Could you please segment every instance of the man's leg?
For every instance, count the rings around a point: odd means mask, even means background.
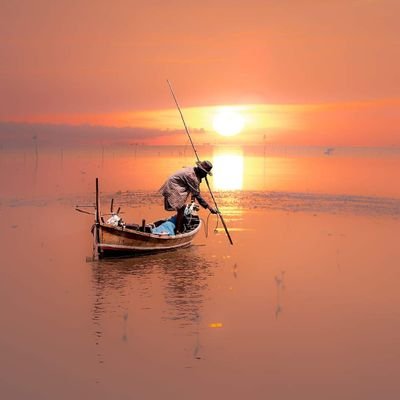
[[[176,229],[175,227],[176,234],[181,233],[183,233],[184,217],[184,211],[186,206],[183,206],[177,210],[177,216],[176,225]]]
[[[167,211],[175,211],[175,210],[169,203],[167,197],[164,197],[164,209]]]

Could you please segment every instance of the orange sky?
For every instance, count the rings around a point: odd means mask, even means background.
[[[0,88],[0,121],[103,124],[117,126],[145,127],[150,125],[159,129],[182,129],[179,115],[173,115],[173,103],[165,79],[171,79],[191,129],[205,129],[209,134],[208,141],[217,140],[205,112],[214,112],[219,105],[237,105],[245,108],[249,122],[241,134],[231,140],[247,142],[266,134],[269,141],[300,144],[400,145],[400,121],[399,117],[400,81],[398,72],[400,68],[400,2],[396,0],[317,0],[209,1],[196,2],[188,1],[56,1],[39,0],[34,2],[2,2],[0,16]]]

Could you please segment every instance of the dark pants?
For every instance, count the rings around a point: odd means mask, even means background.
[[[177,211],[176,229],[176,233],[183,233],[184,227],[184,213],[186,205],[182,207],[177,210]]]
[[[184,222],[184,211],[186,206],[185,205],[182,207],[178,209],[173,208],[169,203],[166,197],[164,197],[164,207],[166,211],[176,211],[177,213],[176,227],[175,229],[176,233],[181,233],[183,232]]]

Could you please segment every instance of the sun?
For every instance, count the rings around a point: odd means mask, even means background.
[[[242,115],[233,109],[226,107],[227,108],[220,109],[215,116],[213,120],[213,127],[216,132],[223,136],[232,136],[236,135],[241,132],[244,126],[244,119]]]

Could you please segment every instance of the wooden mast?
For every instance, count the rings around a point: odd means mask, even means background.
[[[99,258],[99,246],[98,246],[100,241],[99,228],[100,221],[99,200],[99,190],[98,177],[96,177],[96,195],[95,216],[95,223],[93,231],[94,240],[93,243],[93,256],[94,260],[98,260]]]

